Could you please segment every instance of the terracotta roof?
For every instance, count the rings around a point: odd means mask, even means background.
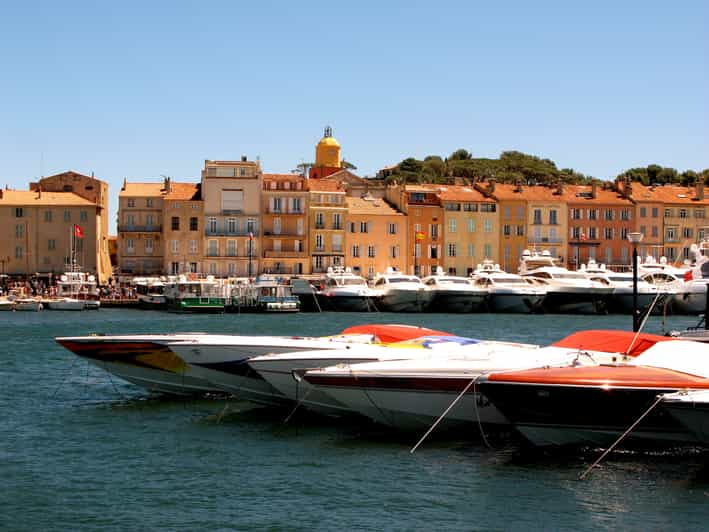
[[[702,205],[709,205],[709,187],[704,187],[705,193],[705,199],[701,200],[697,199],[697,188],[694,186],[689,187],[685,186],[672,185],[658,186],[652,187],[633,182],[631,186],[631,196],[634,201],[650,201],[671,204]]]
[[[495,200],[486,196],[471,186],[455,186],[445,185],[439,187],[439,198],[443,201],[474,202],[485,202],[494,203]]]
[[[305,180],[304,176],[300,174],[287,174],[263,173],[262,175],[264,180]]]
[[[41,193],[34,191],[21,191],[4,189],[0,201],[0,205],[13,206],[53,205],[62,206],[95,206],[97,205],[71,192],[54,192],[42,191]]]
[[[199,184],[193,183],[178,183],[172,182],[170,186],[171,188],[170,192],[165,195],[165,198],[171,200],[201,200],[201,196],[200,194],[201,188]]]
[[[403,216],[404,215],[392,207],[385,201],[383,199],[375,198],[368,198],[346,197],[346,203],[350,214],[390,215],[399,215]]]
[[[164,183],[162,181],[158,183],[136,183],[126,182],[124,186],[120,191],[119,196],[124,197],[129,197],[133,196],[140,197],[153,196],[158,197],[163,195],[164,191],[163,187]]]
[[[340,192],[345,193],[338,181],[327,179],[311,179],[307,181],[310,191],[323,192]]]
[[[608,189],[604,190],[599,184],[596,190],[596,198],[591,198],[592,190],[592,185],[565,185],[563,197],[566,202],[570,204],[586,203],[613,204],[632,206],[632,202],[624,197],[616,191]]]
[[[518,191],[518,185],[514,184],[506,184],[496,183],[494,192],[491,193],[500,200],[526,200],[525,192],[531,187],[525,185],[521,185],[521,191]],[[483,182],[478,185],[485,190],[486,187],[486,183]]]

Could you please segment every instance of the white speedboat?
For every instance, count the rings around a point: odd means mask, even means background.
[[[488,294],[487,299],[488,308],[493,312],[500,313],[527,313],[541,311],[541,304],[546,294],[546,288],[540,284],[516,274],[508,273],[502,270],[499,265],[490,260],[485,260],[474,272],[471,280],[474,285],[487,290]]]
[[[75,298],[65,297],[57,297],[46,300],[46,307],[51,310],[72,311],[80,311],[86,308],[85,300],[80,300]]]
[[[15,311],[38,311],[43,309],[43,305],[39,299],[29,298],[19,298],[15,300]]]
[[[6,297],[0,297],[0,311],[10,311],[14,310],[14,301],[9,299]]]
[[[709,390],[693,390],[664,394],[661,403],[663,407],[701,442],[706,445],[709,444]]]
[[[387,267],[387,273],[378,275],[374,283],[373,288],[379,310],[393,312],[421,312],[427,307],[430,301],[430,293],[418,277],[411,275],[405,275]]]
[[[353,274],[350,268],[329,268],[321,290],[317,292],[316,296],[323,310],[329,310],[355,312],[365,312],[375,310],[373,298],[375,294],[369,286],[363,277]]]
[[[189,365],[188,373],[209,381],[222,390],[257,403],[274,404],[282,404],[290,401],[248,365],[249,358],[270,354],[291,353],[319,350],[347,350],[369,344],[391,343],[425,336],[441,336],[447,333],[424,328],[402,325],[387,325],[364,325],[349,328],[334,336],[322,337],[248,336],[206,335],[170,343],[170,348]]]
[[[428,288],[430,300],[428,310],[443,312],[471,312],[479,309],[484,302],[487,295],[487,290],[481,287],[473,285],[468,278],[448,275],[444,275],[442,268],[438,266],[436,274],[422,279],[423,284]]]
[[[546,294],[542,302],[543,312],[559,313],[598,314],[606,311],[608,302],[613,292],[613,287],[589,279],[581,272],[573,272],[556,264],[553,258],[547,250],[539,254],[524,250],[520,265],[520,275],[526,278],[533,279],[545,286]]]
[[[108,336],[96,335],[77,337],[56,337],[58,343],[78,356],[111,373],[124,380],[152,391],[180,395],[202,394],[219,391],[216,387],[204,380],[187,373],[187,364],[168,347],[169,342],[184,341],[202,335],[198,333],[174,334],[153,335],[149,334]]]

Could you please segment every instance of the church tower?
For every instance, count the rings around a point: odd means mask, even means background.
[[[336,139],[332,136],[332,128],[327,126],[324,131],[324,135],[317,145],[315,162],[309,173],[310,179],[316,179],[326,177],[339,171],[342,169],[341,156],[340,154],[341,150],[340,145]]]

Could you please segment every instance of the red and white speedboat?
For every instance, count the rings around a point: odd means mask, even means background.
[[[596,364],[600,361],[617,362],[635,354],[664,337],[643,334],[635,343],[631,353],[627,353],[633,334],[616,331],[586,331],[574,334],[551,346],[546,347],[508,342],[483,342],[455,347],[446,347],[444,352],[432,355],[409,356],[402,360],[393,360],[370,363],[332,366],[305,372],[304,379],[318,391],[330,396],[333,401],[386,425],[405,430],[428,428],[455,400],[467,387],[468,390],[445,416],[446,424],[478,422],[496,424],[507,424],[507,418],[480,394],[476,381],[485,373],[548,366]]]
[[[562,445],[608,445],[629,428],[656,402],[658,395],[685,390],[709,390],[709,345],[680,340],[657,343],[630,361],[617,364],[598,364],[582,367],[549,367],[510,372],[493,373],[481,379],[480,390],[515,426],[532,443],[539,446]],[[656,405],[627,437],[629,442],[646,441],[672,443],[696,441],[695,437],[664,408]]]

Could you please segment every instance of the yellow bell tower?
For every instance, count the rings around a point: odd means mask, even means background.
[[[316,147],[316,156],[314,165],[310,170],[310,178],[321,178],[332,174],[342,169],[341,156],[341,148],[339,143],[332,135],[332,128],[328,125],[324,131],[324,136],[319,142]]]

